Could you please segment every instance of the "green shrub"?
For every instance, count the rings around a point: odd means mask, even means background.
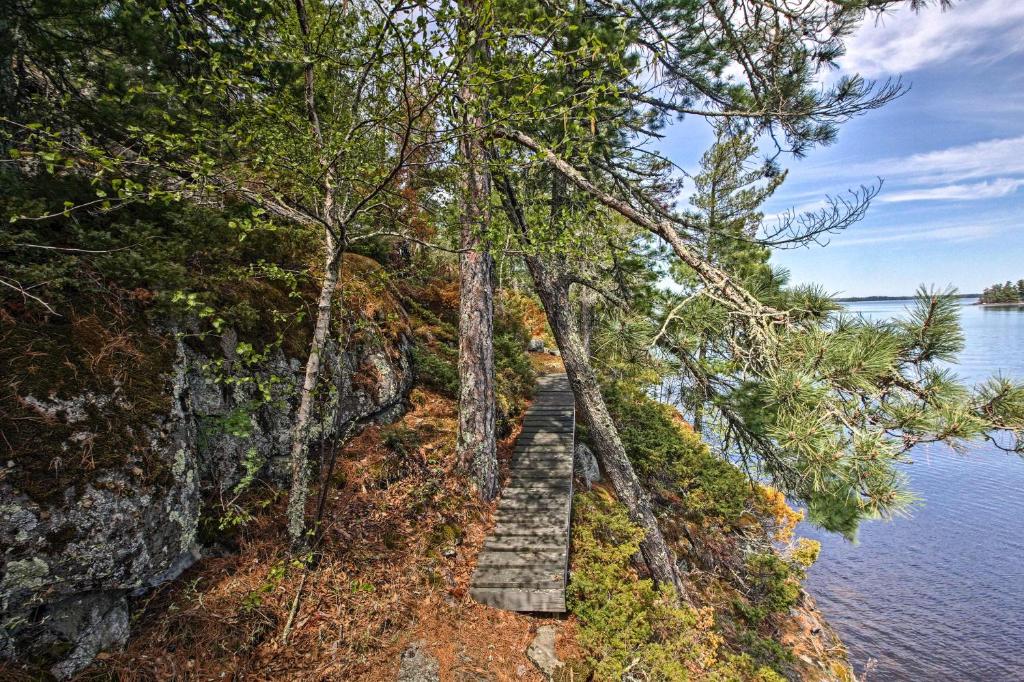
[[[796,566],[785,560],[772,550],[749,555],[745,561],[746,575],[752,591],[752,599],[757,605],[757,610],[765,615],[754,620],[758,622],[768,615],[786,612],[798,602],[800,593],[800,583],[804,573]]]
[[[413,348],[413,356],[415,371],[419,383],[451,399],[457,399],[459,394],[459,380],[457,366],[457,352],[442,346],[435,350],[421,343],[416,343]]]
[[[743,512],[751,495],[751,486],[745,474],[732,464],[714,455],[698,435],[684,425],[672,408],[656,401],[634,386],[620,382],[603,386],[603,392],[627,453],[637,472],[649,486],[664,497],[675,500],[679,511],[694,519],[713,518],[734,524]]]
[[[506,422],[500,430],[506,431],[510,424],[522,411],[526,401],[532,394],[535,381],[535,375],[526,350],[530,337],[522,316],[522,312],[514,307],[499,305],[495,315],[494,340],[496,383],[496,399],[500,414]]]
[[[761,682],[781,682],[782,678],[770,669],[759,667],[748,657],[732,655],[721,650],[722,637],[714,631],[714,615],[711,609],[697,609],[677,605],[671,587],[657,588],[651,580],[639,578],[630,565],[630,558],[638,552],[644,532],[629,521],[625,508],[603,491],[598,489],[590,493],[578,495],[574,503],[573,569],[568,591],[568,605],[579,621],[578,641],[585,651],[596,681],[621,680],[627,672],[640,679],[675,681],[698,679],[734,682],[747,680]]]

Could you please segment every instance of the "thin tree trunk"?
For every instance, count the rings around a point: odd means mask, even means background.
[[[612,484],[618,498],[626,507],[632,520],[644,529],[645,535],[640,550],[653,578],[658,582],[674,586],[680,599],[686,598],[685,589],[676,569],[674,556],[662,534],[648,496],[632,467],[600,391],[597,379],[589,360],[584,341],[572,318],[567,282],[557,266],[537,256],[527,256],[526,261],[560,351],[577,404],[591,435],[597,454]]]
[[[472,88],[465,84],[461,93],[465,108],[463,123],[465,132],[459,145],[465,171],[460,240],[459,380],[460,384],[457,456],[464,467],[472,466],[473,480],[482,499],[491,501],[498,493],[498,476],[495,423],[495,383],[493,349],[493,294],[494,262],[484,238],[490,222],[489,200],[491,188],[485,153],[480,135],[484,125],[483,116],[476,108],[477,102]],[[463,22],[463,30],[481,35],[477,4],[467,2],[462,6],[468,18]],[[467,70],[472,71],[473,64],[486,53],[486,46],[479,38],[469,51]]]
[[[321,361],[330,327],[333,300],[343,258],[345,234],[343,230],[339,240],[335,236],[334,168],[327,156],[316,100],[314,63],[311,57],[309,22],[304,0],[293,0],[304,43],[304,50],[307,57],[303,72],[305,106],[313,141],[325,167],[321,216],[325,224],[325,267],[317,308],[317,314],[293,429],[290,457],[291,471],[291,484],[287,514],[289,536],[294,550],[301,551],[307,546],[305,508],[309,493],[311,470],[308,454],[309,432],[316,387],[320,376]]]
[[[321,361],[330,327],[333,299],[339,278],[342,260],[342,251],[329,232],[326,235],[326,250],[325,269],[317,306],[317,316],[301,389],[299,405],[295,419],[290,457],[292,473],[288,509],[288,531],[293,547],[299,549],[304,546],[306,529],[305,508],[308,497],[311,474],[311,468],[308,455],[308,446],[312,409],[321,366]]]

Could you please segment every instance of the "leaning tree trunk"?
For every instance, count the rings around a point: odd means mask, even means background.
[[[599,385],[585,349],[585,343],[572,318],[568,285],[557,265],[536,256],[529,256],[526,260],[536,288],[544,306],[548,320],[557,342],[576,401],[593,440],[596,452],[613,486],[618,498],[627,508],[631,519],[645,530],[645,535],[640,548],[645,562],[656,581],[674,586],[680,599],[685,598],[685,590],[675,566],[674,556],[662,534],[648,496],[632,467],[600,391]]]
[[[459,380],[460,384],[457,453],[461,465],[472,468],[476,491],[483,500],[492,500],[498,493],[498,473],[495,424],[495,381],[493,347],[493,290],[494,262],[485,240],[490,221],[490,179],[481,137],[484,123],[481,106],[470,86],[466,85],[461,90],[464,109],[463,125],[464,133],[459,145],[464,168],[463,207],[461,219],[460,246]],[[466,1],[462,6],[467,15],[461,28],[481,37],[478,5]],[[486,44],[478,38],[468,51],[466,66],[468,73],[486,51]]]
[[[590,357],[593,333],[596,320],[595,317],[595,309],[597,301],[597,294],[589,289],[578,292],[577,300],[580,334],[585,357]]]

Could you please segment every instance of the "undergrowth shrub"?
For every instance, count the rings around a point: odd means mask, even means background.
[[[423,385],[448,398],[457,399],[459,392],[459,380],[457,366],[457,351],[446,346],[431,347],[418,341],[413,348],[413,358],[417,380]]]
[[[605,384],[603,392],[627,453],[637,472],[654,491],[671,503],[674,508],[693,519],[706,519],[710,517],[729,523],[736,523],[750,500],[752,488],[745,474],[732,464],[714,455],[700,437],[689,428],[674,409],[655,400],[633,385],[620,382]]]
[[[494,327],[494,342],[496,385],[496,400],[500,416],[506,424],[500,425],[502,432],[507,431],[512,421],[522,412],[526,400],[532,395],[535,381],[535,374],[526,351],[531,335],[526,323],[524,309],[515,297],[503,296],[496,307]]]
[[[780,682],[783,678],[769,668],[757,666],[749,656],[729,654],[722,646],[724,640],[714,629],[714,611],[709,608],[698,609],[676,605],[671,587],[657,588],[650,579],[640,579],[629,563],[638,550],[644,531],[629,521],[626,509],[600,488],[593,492],[577,495],[574,506],[573,569],[568,591],[568,605],[579,621],[578,640],[585,652],[595,680],[621,680],[627,674],[637,679],[673,681],[694,680]]]

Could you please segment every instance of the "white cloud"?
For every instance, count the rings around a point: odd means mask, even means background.
[[[945,12],[932,8],[915,13],[905,8],[886,13],[876,21],[870,18],[847,42],[847,53],[839,62],[843,70],[873,78],[904,74],[932,65],[937,65],[954,60],[980,60],[997,60],[1024,49],[1024,3],[1019,0],[967,0],[956,3],[953,9]],[[962,63],[957,65],[957,70],[963,70]]]
[[[941,186],[958,186],[973,181],[977,189],[990,192],[993,197],[1010,192],[1005,183],[1013,183],[1024,177],[1024,135],[1015,137],[999,138],[896,157],[881,158],[865,162],[851,163],[835,162],[819,167],[815,173],[861,182],[874,177],[882,177],[888,185],[896,184],[902,191],[922,187],[934,188],[938,192]]]
[[[989,177],[1024,174],[1024,135],[1016,137],[990,140],[910,155],[906,157],[879,160],[870,164],[886,177],[901,176],[913,178],[917,182],[946,182]]]
[[[841,247],[899,243],[904,242],[939,242],[956,243],[973,241],[1005,231],[1009,227],[1004,221],[960,225],[951,225],[913,230],[908,230],[902,227],[877,229],[868,234],[846,238],[838,238],[830,244],[834,247]]]
[[[879,200],[890,203],[920,201],[978,200],[1003,197],[1016,191],[1019,187],[1024,186],[1024,179],[998,178],[994,180],[968,184],[956,184],[909,190],[882,195]]]

